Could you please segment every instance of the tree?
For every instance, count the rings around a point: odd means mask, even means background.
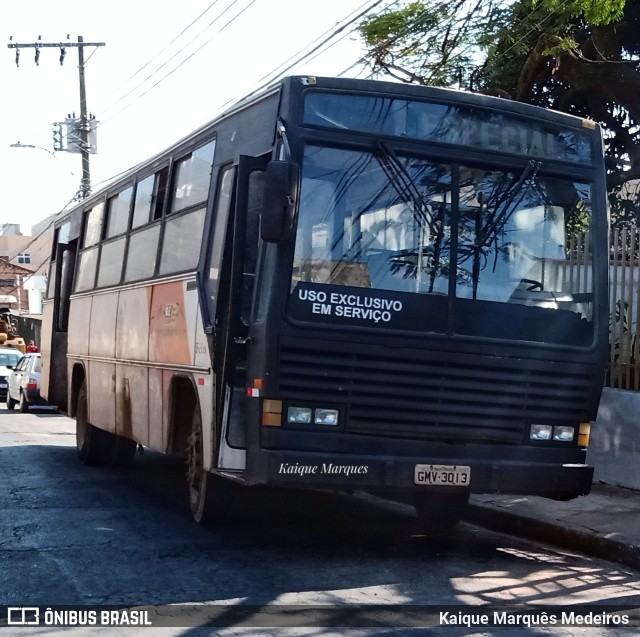
[[[360,31],[368,51],[367,58],[375,75],[388,75],[402,81],[479,91],[547,107],[599,121],[604,127],[609,170],[608,179],[614,216],[619,220],[640,222],[640,207],[636,190],[627,183],[640,178],[640,0],[454,0],[448,4],[432,0],[415,0],[367,19],[361,24]]]

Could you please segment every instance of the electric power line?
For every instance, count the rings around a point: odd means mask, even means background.
[[[152,80],[162,69],[166,67],[172,62],[182,53],[186,51],[199,38],[226,14],[231,8],[237,4],[240,0],[234,0],[203,29],[193,38],[168,59],[154,70],[141,81],[110,105],[105,108],[101,109],[103,113],[107,113],[136,92],[143,89],[144,84]],[[181,67],[197,53],[212,41],[214,36],[212,36],[180,62],[166,73],[161,78],[139,95],[131,102],[111,115],[107,115],[102,121],[104,123],[111,120],[147,94]],[[221,33],[228,25],[258,0],[250,0],[249,4],[242,9],[232,20],[228,22],[219,29],[215,35]],[[169,49],[169,45],[162,50],[164,51]],[[191,23],[194,24],[200,17]],[[173,42],[178,39],[179,35]]]
[[[285,73],[294,66],[306,60],[315,53],[319,56],[319,51],[347,28],[379,6],[385,0],[375,0],[372,2],[365,2],[347,16],[339,23],[337,28],[327,30],[309,45],[303,49],[296,59],[283,70],[277,77],[281,77]],[[134,102],[128,104],[100,123],[103,124],[113,119],[134,103],[146,95],[154,88],[176,71],[210,42],[210,38],[177,65],[177,66],[167,73],[135,99]],[[269,82],[257,88],[252,90],[250,94],[257,92],[274,81],[273,74],[279,69],[291,62],[297,56],[293,56],[276,67],[257,81],[259,82],[270,76]],[[228,26],[232,22],[242,13],[248,9],[256,0],[251,0],[251,2],[246,6],[218,31],[218,33]],[[237,96],[218,107],[220,111],[226,107],[229,103],[237,101],[242,97]],[[112,180],[127,171],[123,171],[117,175],[106,179],[99,183],[104,183]],[[216,17],[208,26],[216,22],[224,12]],[[226,11],[239,0],[236,0],[224,10]],[[353,29],[345,35],[343,35],[341,39],[354,32]],[[325,50],[329,50],[335,43],[329,45]],[[304,53],[310,46],[314,47],[309,51]],[[360,12],[360,9],[366,6],[368,7]],[[122,101],[123,97],[114,104]],[[358,13],[353,18],[354,13]],[[315,44],[320,40],[319,44]],[[138,86],[142,86],[141,82]]]
[[[189,24],[164,47],[118,86],[114,90],[114,92],[125,86],[129,82],[142,72],[146,68],[160,56],[164,53],[190,29],[194,25],[208,13],[220,0],[214,0],[202,13]]]
[[[248,97],[266,88],[278,79],[284,76],[287,71],[306,60],[323,46],[332,40],[335,36],[343,31],[383,2],[385,0],[375,0],[369,8],[359,13],[345,24],[341,24],[336,28],[325,39],[324,37],[329,31],[316,39],[324,38],[319,44],[315,46],[308,52],[294,60],[294,56],[271,71],[257,81],[263,83],[250,91],[244,98]],[[219,108],[223,109],[230,104],[238,100],[237,96],[222,104]],[[276,71],[292,60],[293,61],[280,72],[274,75]],[[364,2],[356,11],[366,4]],[[268,81],[263,81],[268,77]]]

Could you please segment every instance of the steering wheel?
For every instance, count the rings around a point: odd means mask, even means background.
[[[541,282],[531,279],[524,278],[519,281],[529,286],[526,289],[527,292],[538,291],[543,291],[543,285]]]

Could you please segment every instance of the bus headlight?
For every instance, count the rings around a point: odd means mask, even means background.
[[[552,426],[548,425],[536,424],[532,424],[530,428],[530,439],[535,440],[551,440],[552,436]]]
[[[287,422],[290,423],[306,424],[310,424],[312,419],[312,409],[307,407],[289,407],[287,411]]]
[[[574,437],[574,433],[575,429],[571,426],[555,426],[553,429],[553,440],[558,441],[569,442],[573,441]]]
[[[291,406],[287,410],[287,423],[294,424],[312,424],[330,426],[334,426],[338,425],[339,415],[339,410],[326,408],[318,408]]]
[[[556,426],[537,424],[532,424],[530,427],[530,439],[535,440],[550,440],[562,442],[572,442],[574,439],[575,431],[575,427],[571,426],[556,425]]]
[[[339,412],[335,409],[329,409],[319,408],[315,409],[314,416],[314,424],[327,425],[334,426],[338,424],[338,416]]]

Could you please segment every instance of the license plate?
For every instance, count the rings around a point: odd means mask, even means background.
[[[414,475],[414,482],[416,485],[459,486],[461,487],[470,485],[470,466],[444,465],[427,465],[419,464],[415,466]]]

